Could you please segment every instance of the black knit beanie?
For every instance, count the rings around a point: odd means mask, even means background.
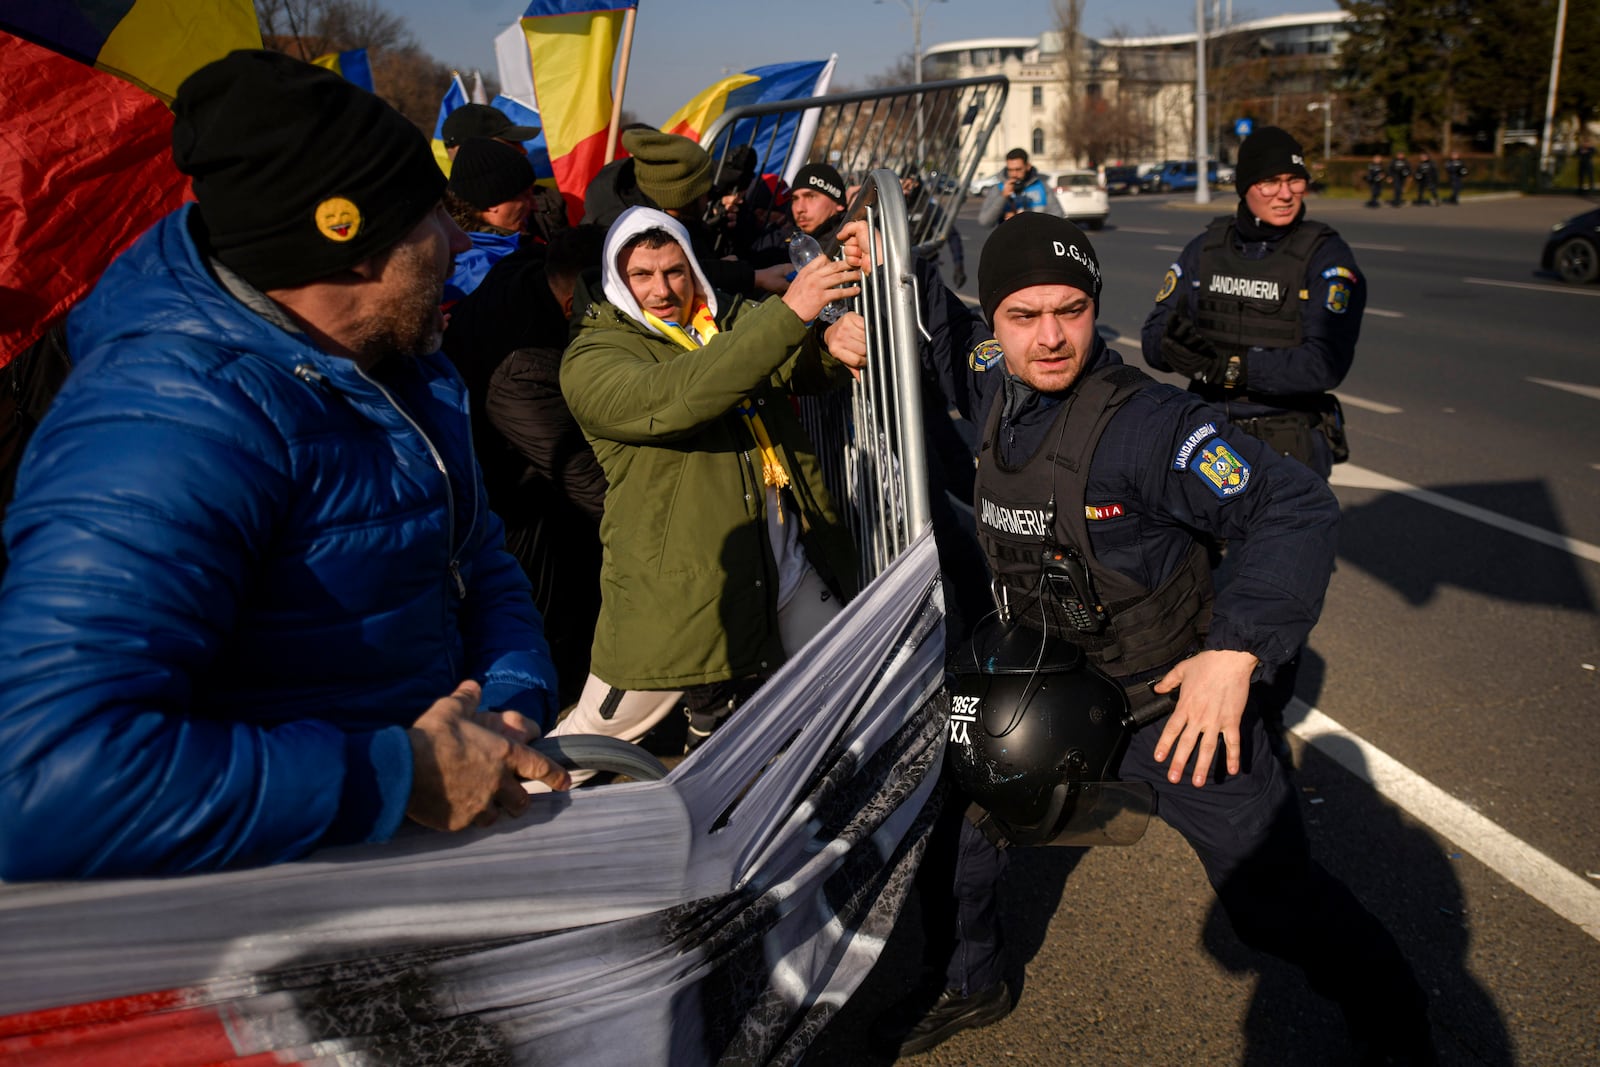
[[[838,170],[826,163],[819,163],[806,164],[796,173],[792,188],[796,191],[809,188],[820,192],[842,207],[846,205],[846,185]]]
[[[439,201],[446,183],[423,133],[388,104],[328,70],[274,52],[242,50],[200,68],[180,85],[174,104],[173,153],[178,170],[190,176],[210,249],[218,260],[261,290],[299,285],[349,268],[399,242]]]
[[[1040,212],[1022,212],[1004,222],[993,231],[982,249],[978,270],[979,299],[986,319],[992,326],[996,308],[1007,295],[1029,286],[1059,284],[1073,286],[1089,294],[1097,305],[1101,291],[1101,271],[1096,253],[1084,233],[1070,221]]]
[[[1309,179],[1310,175],[1305,165],[1303,148],[1292,136],[1282,129],[1274,126],[1265,126],[1254,131],[1240,145],[1235,173],[1235,183],[1238,194],[1242,198],[1251,186],[1258,182],[1284,174]]]
[[[449,191],[474,208],[485,210],[518,197],[536,182],[536,175],[533,166],[522,152],[497,140],[475,137],[462,144],[453,162],[448,187]]]
[[[713,195],[724,196],[736,191],[745,191],[754,180],[758,157],[753,147],[748,144],[740,144],[731,147],[718,162],[714,170],[715,177],[712,188]]]

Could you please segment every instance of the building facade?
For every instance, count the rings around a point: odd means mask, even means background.
[[[1059,31],[1028,38],[983,38],[949,42],[931,47],[923,54],[925,80],[1005,74],[1011,85],[1003,116],[979,166],[980,175],[1001,170],[1006,152],[1018,146],[1028,150],[1035,165],[1044,172],[1111,163],[1156,162],[1194,157],[1195,34],[1096,39],[1085,37],[1070,51]],[[1278,16],[1227,24],[1206,33],[1209,156],[1230,161],[1240,139],[1234,132],[1237,119],[1284,126],[1308,145],[1322,145],[1342,116],[1332,91],[1348,14],[1337,12]]]

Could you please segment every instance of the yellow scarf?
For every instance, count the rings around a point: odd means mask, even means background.
[[[670,340],[687,350],[697,350],[719,331],[708,306],[703,302],[698,302],[690,315],[691,324],[688,331],[677,323],[662,320],[647,311],[640,310],[647,322]],[[790,480],[765,429],[750,400],[746,397],[736,409],[745,419],[756,441],[762,462],[763,478],[766,485],[780,490],[790,485]],[[782,522],[781,507],[778,521]]]

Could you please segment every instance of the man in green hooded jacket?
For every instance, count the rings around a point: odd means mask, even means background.
[[[854,547],[821,482],[820,467],[792,404],[793,396],[837,389],[864,360],[858,329],[846,324],[828,328],[834,355],[825,350],[810,323],[831,299],[853,295],[858,274],[845,264],[820,257],[797,275],[785,296],[756,305],[715,291],[707,283],[681,224],[657,210],[635,206],[619,217],[607,236],[603,272],[604,302],[590,307],[562,365],[561,382],[565,398],[604,470],[609,487],[602,526],[601,606],[588,681],[577,705],[554,734],[599,733],[636,741],[683,702],[685,691],[769,674],[820,630],[854,591]]]

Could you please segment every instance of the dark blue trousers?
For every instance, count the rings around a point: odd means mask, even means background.
[[[1260,720],[1246,714],[1240,775],[1227,776],[1220,752],[1209,783],[1197,790],[1186,773],[1178,786],[1166,781],[1167,767],[1151,757],[1164,720],[1137,732],[1118,770],[1119,779],[1151,783],[1157,794],[1156,812],[1194,847],[1239,938],[1248,945],[1302,968],[1314,990],[1339,1004],[1354,1035],[1384,1038],[1389,1041],[1427,1040],[1426,999],[1392,936],[1351,892],[1311,857],[1300,813],[1284,767],[1272,755]],[[925,964],[945,970],[947,987],[969,993],[985,989],[1004,976],[1005,962],[998,912],[998,884],[1007,859],[963,818],[965,802],[951,802],[936,829],[919,883],[927,940]]]

